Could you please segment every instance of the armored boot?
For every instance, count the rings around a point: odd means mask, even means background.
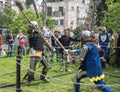
[[[65,71],[71,72],[70,71],[68,68],[69,66],[69,62],[66,62],[65,65]]]
[[[62,62],[60,62],[60,71],[63,72],[64,70],[64,63]]]
[[[28,78],[26,82],[25,83],[26,86],[30,86],[32,80],[34,80],[34,74],[32,73],[30,74],[28,74]]]
[[[40,75],[40,80],[44,81],[44,82],[51,82],[47,79],[46,75],[48,70],[45,66],[43,67],[42,74]],[[43,64],[44,65],[44,64]]]

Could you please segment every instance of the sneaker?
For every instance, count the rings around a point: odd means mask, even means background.
[[[31,82],[27,81],[25,83],[26,86],[30,86]]]
[[[51,82],[46,78],[40,78],[40,80],[41,80],[48,83],[49,82]]]

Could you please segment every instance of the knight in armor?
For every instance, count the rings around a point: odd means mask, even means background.
[[[106,27],[104,27],[103,26],[102,31],[99,35],[99,44],[101,47],[103,51],[104,49],[106,61],[109,66],[110,64],[109,56],[110,52],[110,35],[107,31]]]
[[[31,21],[30,25],[29,26],[28,35],[30,36],[28,36],[30,51],[29,55],[30,57],[30,69],[28,71],[28,76],[27,80],[25,84],[28,86],[30,85],[32,80],[34,80],[34,74],[33,70],[34,72],[36,67],[37,62],[41,62],[44,67],[43,66],[42,72],[40,76],[40,80],[42,80],[46,82],[50,82],[49,81],[46,76],[46,75],[48,71],[51,67],[51,66],[43,51],[44,51],[44,47],[43,46],[45,43],[42,37],[39,35],[38,30],[38,23],[35,21]]]
[[[75,88],[75,92],[80,92],[80,83],[81,79],[86,78],[84,77],[89,77],[90,81],[95,83],[99,89],[100,89],[104,92],[111,92],[110,88],[107,85],[106,87],[104,80],[103,82],[104,76],[104,74],[102,74],[102,68],[100,60],[100,58],[97,47],[95,46],[93,40],[94,42],[92,35],[90,31],[86,30],[87,31],[82,32],[82,38],[85,43],[82,48],[80,54],[80,61],[79,59],[80,66],[78,70],[74,76],[73,77],[73,83]]]

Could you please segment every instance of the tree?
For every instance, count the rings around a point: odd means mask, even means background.
[[[4,6],[0,14],[0,26],[3,27],[8,27],[8,25],[12,23],[12,21],[14,18],[16,14],[15,12],[9,4],[8,6]]]
[[[120,3],[118,2],[113,2],[113,0],[110,0],[109,2],[109,0],[106,2],[108,6],[108,11],[105,11],[105,16],[102,20],[102,23],[101,24],[105,26],[109,29],[111,29],[116,30],[117,28],[120,24],[120,16],[119,18],[120,14]],[[110,3],[110,1],[111,1],[111,2]]]
[[[11,24],[9,24],[9,28],[13,30],[14,30],[15,33],[19,32],[17,31],[21,29],[21,31],[22,29],[24,33],[26,33],[28,28],[28,22],[24,16],[23,17],[22,13],[18,13],[20,14],[17,14],[15,18],[13,19]],[[31,12],[26,12],[27,16],[32,20],[30,21],[37,21],[39,25],[39,27],[42,27],[42,19],[41,18],[37,19],[36,18],[36,14]]]
[[[100,26],[101,24],[101,20],[103,19],[104,15],[104,11],[107,11],[108,9],[108,7],[106,3],[106,0],[100,0],[100,1],[96,7],[96,17],[95,22],[96,20],[95,25]]]

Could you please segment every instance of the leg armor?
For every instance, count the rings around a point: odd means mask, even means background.
[[[40,76],[40,79],[44,79],[47,73],[48,69],[47,69],[45,64],[44,61],[41,61],[41,63],[42,63],[44,67],[43,66],[42,72]]]
[[[36,58],[35,57],[30,57],[30,68],[31,70],[28,70],[28,81],[30,81],[34,79],[34,72],[33,71],[35,71],[35,68],[37,63],[36,61]],[[30,71],[33,70],[33,71]]]
[[[46,68],[46,69],[50,69],[51,68],[51,64],[50,63],[45,55],[42,56],[42,61]]]
[[[100,89],[104,92],[112,92],[110,88],[104,84],[106,83],[103,82],[103,80],[101,80],[94,83],[97,84],[99,89]]]
[[[73,76],[72,80],[74,84],[75,90],[75,92],[79,92],[80,90],[80,84],[79,84],[81,79],[86,77],[86,71],[82,71],[82,69],[79,69],[77,73]],[[77,83],[78,83],[78,84],[77,85]]]

